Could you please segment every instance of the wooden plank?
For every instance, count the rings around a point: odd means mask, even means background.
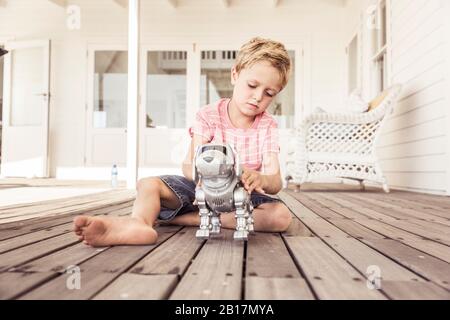
[[[182,228],[180,227],[171,226],[169,227],[157,227],[159,237],[157,243],[153,245],[133,246],[116,246],[109,249],[80,264],[81,290],[68,290],[66,285],[67,275],[62,275],[52,280],[24,295],[19,299],[53,299],[57,300],[74,299],[90,299],[106,286],[121,275],[125,271],[129,269],[142,258]]]
[[[4,240],[23,235],[28,233],[45,229],[68,223],[73,221],[73,218],[77,215],[93,215],[91,216],[103,215],[113,213],[117,210],[121,210],[128,207],[131,212],[131,201],[126,202],[115,205],[106,206],[92,210],[88,210],[75,213],[71,214],[66,214],[62,216],[54,217],[40,218],[29,222],[21,221],[20,224],[12,223],[13,225],[0,231],[0,240]],[[122,213],[118,214],[121,215]]]
[[[383,290],[389,291],[389,294],[392,299],[407,300],[450,300],[450,293],[444,289],[441,288],[430,282],[421,282],[399,281],[383,281],[382,286]]]
[[[353,194],[349,197],[352,197],[358,199],[365,203],[369,207],[375,209],[381,209],[386,214],[397,219],[405,220],[420,221],[418,222],[424,221],[432,223],[437,223],[439,227],[441,225],[450,226],[450,222],[448,219],[429,214],[420,209],[418,210],[407,208],[402,207],[396,204],[390,203],[385,200],[372,199],[364,195],[364,196]]]
[[[31,272],[51,272],[66,273],[68,266],[78,265],[91,258],[110,248],[110,247],[95,248],[84,244],[85,243],[78,243],[74,245],[55,252],[20,266],[10,269],[10,271]]]
[[[273,233],[254,233],[247,243],[247,253],[245,283],[245,299],[314,299],[314,295],[309,288],[306,282],[302,277],[279,234]]]
[[[374,207],[368,208],[361,208],[356,210],[367,215],[371,217],[378,217],[380,221],[383,221],[400,229],[405,230],[410,232],[441,243],[446,245],[450,245],[450,227],[441,224],[425,221],[413,220],[415,219],[408,220],[404,220],[390,217],[386,212],[392,212],[392,210],[387,210],[386,208]]]
[[[236,300],[241,298],[241,285],[243,268],[244,246],[244,242],[233,240],[233,230],[225,230],[222,230],[222,238],[212,239],[208,240],[195,258],[178,285],[170,297],[170,299],[181,300],[191,300],[221,299]]]
[[[305,280],[302,278],[277,278],[255,277],[248,277],[245,281],[245,299],[248,300],[311,300],[315,299]]]
[[[420,277],[410,271],[404,267],[394,262],[388,257],[379,253],[361,242],[353,238],[348,234],[324,219],[304,218],[304,223],[326,243],[356,268],[361,274],[366,274],[369,267],[375,265],[383,271],[383,279],[397,281],[421,281]],[[320,208],[316,207],[308,208],[298,202],[296,209],[302,211],[310,211],[310,215],[322,215],[321,211],[328,208]]]
[[[413,193],[411,192],[398,191],[395,193],[395,197],[401,199],[414,202],[414,199],[422,204],[430,205],[434,207],[445,209],[450,209],[450,198],[447,196],[434,195],[430,194]]]
[[[293,215],[291,223],[286,231],[282,233],[285,237],[294,236],[302,236],[309,237],[314,236],[310,230],[294,215]]]
[[[332,218],[327,220],[338,228],[344,231],[351,236],[356,239],[362,240],[363,239],[385,239],[386,237],[381,234],[377,233],[353,220],[354,219],[338,219]]]
[[[31,207],[48,206],[54,204],[59,204],[67,202],[79,202],[86,201],[86,197],[94,195],[99,196],[105,196],[112,193],[117,191],[112,190],[97,192],[90,194],[86,194],[55,199],[39,201],[30,202],[26,203],[12,204],[13,205],[0,206],[0,212],[6,212],[7,210],[23,208],[27,207]]]
[[[448,290],[450,290],[450,264],[441,260],[431,256],[426,253],[404,245],[394,240],[388,239],[377,240],[373,239],[363,241],[368,244],[387,255],[394,260],[404,265],[425,278],[430,280]]]
[[[68,233],[38,242],[33,244],[0,254],[0,271],[4,271],[8,269],[25,263],[69,246],[79,242],[78,237],[74,234]]]
[[[16,215],[24,215],[36,213],[46,211],[50,211],[64,208],[69,209],[73,206],[87,206],[96,202],[105,200],[122,199],[129,199],[128,200],[134,196],[131,191],[109,191],[104,193],[96,194],[85,195],[81,197],[77,197],[74,199],[57,199],[35,205],[31,204],[26,206],[14,206],[7,208],[0,209],[0,218],[8,217]]]
[[[366,215],[359,213],[357,209],[352,209],[342,207],[338,208],[333,209],[343,216],[349,219],[353,219],[357,223],[367,228],[388,238],[391,238],[422,251],[423,251],[446,262],[450,262],[450,252],[447,246],[403,230],[389,224],[371,218],[370,215]],[[366,239],[370,240],[373,237],[362,237],[362,240]],[[298,196],[293,193],[294,198]],[[337,221],[333,220],[334,224]]]
[[[294,263],[280,235],[276,233],[256,233],[252,235],[247,244],[246,277],[258,277],[281,278],[301,278],[300,273]]]
[[[445,234],[450,233],[450,222],[445,219],[422,213],[417,211],[388,204],[389,205],[383,205],[381,201],[373,202],[373,200],[367,199],[357,196],[347,194],[337,194],[331,195],[327,195],[327,201],[337,203],[340,205],[331,207],[331,209],[338,209],[342,207],[352,207],[359,211],[363,208],[370,210],[371,212],[370,216],[376,218],[381,221],[385,221],[395,225],[403,226],[405,228],[409,230],[417,230],[418,227],[426,230],[435,232],[435,234]],[[317,200],[322,201],[323,195],[317,193],[312,196]],[[446,240],[450,241],[450,236]]]
[[[50,238],[54,236],[70,232],[73,232],[73,221],[63,224],[55,226],[42,230],[28,233],[20,236],[7,239],[0,242],[0,253],[1,253],[17,248]],[[127,215],[131,213],[132,207],[126,207],[118,209],[116,207],[112,207],[109,212],[108,216],[118,216]]]
[[[0,253],[2,253],[27,245],[40,241],[48,239],[62,234],[67,233],[73,230],[73,226],[70,222],[62,225],[51,227],[44,230],[29,233],[19,237],[15,237],[11,239],[0,241]]]
[[[86,205],[80,205],[76,204],[51,210],[43,210],[43,212],[32,212],[25,215],[21,214],[14,214],[14,216],[4,218],[4,216],[0,216],[0,222],[5,223],[20,220],[32,218],[36,217],[51,216],[56,216],[61,214],[74,213],[81,213],[85,211],[100,207],[102,206],[111,205],[115,203],[115,201],[111,199],[105,199],[90,203]],[[133,200],[135,197],[129,197],[127,198],[123,198],[119,201],[128,200]]]
[[[66,214],[62,214],[55,217],[40,217],[23,220],[19,221],[0,224],[0,232],[8,230],[19,230],[24,227],[29,226],[48,221],[54,221],[66,217],[72,217],[77,214],[71,213]],[[132,206],[134,201],[126,200],[124,201],[113,202],[108,205],[101,206],[92,210],[88,210],[89,213],[99,212],[99,214],[107,214],[109,210],[107,209],[113,207],[121,208],[127,206]]]
[[[361,218],[355,218],[355,222],[388,238],[394,239],[399,242],[422,251],[430,255],[450,263],[450,251],[448,246],[429,240],[394,227],[390,225],[365,217]],[[344,214],[349,214],[349,209],[343,208],[339,211]],[[377,238],[364,237],[360,240],[371,240]],[[354,213],[351,211],[350,215]]]
[[[360,275],[355,269],[320,239],[315,237],[290,237],[285,239],[290,248],[294,256],[297,263],[302,269],[313,289],[316,295],[320,299],[387,299],[380,291],[368,289],[365,278]]]
[[[368,265],[374,265],[382,270],[382,277],[383,281],[402,281],[422,282],[420,277],[408,270],[411,269],[426,279],[431,279],[438,285],[444,285],[448,282],[445,273],[450,271],[450,264],[435,258],[425,253],[419,254],[421,252],[390,239],[370,238],[362,241],[374,249],[384,254],[383,256],[374,250],[368,251],[366,246],[362,246],[362,244],[354,239],[349,239],[342,236],[336,236],[340,231],[336,230],[334,236],[322,239],[361,272],[366,272]],[[392,251],[387,251],[378,243],[383,243],[387,241],[397,248],[396,253],[405,258],[396,260],[392,255]],[[308,210],[313,209],[315,213],[320,214],[320,211],[326,209],[316,207],[306,208],[300,202],[297,206],[297,210]],[[302,219],[312,231],[316,232],[315,228],[307,222],[310,220],[315,222],[317,221],[310,218]],[[419,272],[419,268],[412,268],[412,260],[416,264],[420,264],[425,271]],[[392,263],[392,259],[404,266],[404,268]],[[428,260],[428,264],[424,264],[423,259]],[[390,292],[385,289],[384,290],[390,297]],[[438,270],[444,270],[443,274]],[[419,257],[418,261],[415,256]],[[411,253],[408,256],[407,252]],[[386,255],[389,259],[384,256]]]
[[[146,275],[126,273],[120,276],[111,284],[94,297],[94,300],[158,300],[167,299],[170,293],[176,285],[179,277],[175,274],[159,275]]]
[[[420,198],[412,200],[399,198],[392,198],[383,199],[380,195],[376,194],[370,194],[370,196],[377,200],[383,200],[388,202],[393,205],[403,208],[411,209],[416,212],[420,214],[421,218],[424,212],[430,220],[435,219],[436,216],[438,221],[449,221],[450,217],[450,208],[445,208],[445,205],[440,206],[430,205]]]
[[[431,226],[427,224],[427,228],[424,228],[421,224],[417,224],[411,221],[404,221],[397,219],[391,217],[376,210],[371,209],[366,207],[356,206],[350,211],[346,210],[347,214],[347,217],[352,218],[358,217],[358,214],[361,214],[367,218],[374,219],[384,222],[401,230],[403,230],[446,245],[450,245],[450,236],[444,232],[448,229],[445,227]],[[335,208],[334,210],[342,213],[345,208]],[[314,197],[318,197],[316,194]],[[294,193],[294,197],[296,196]]]
[[[291,193],[290,191],[279,194],[279,195],[281,199],[290,210],[290,211],[294,213],[297,218],[301,221],[305,218],[313,218],[317,219],[317,215],[308,211],[298,210],[297,206],[298,206],[299,202],[296,198],[298,194]]]
[[[446,204],[445,202],[448,200],[445,196],[441,196],[441,201],[435,201],[430,199],[431,197],[424,198],[419,195],[418,197],[416,193],[411,193],[406,196],[402,196],[402,193],[394,192],[390,194],[386,194],[376,193],[371,192],[369,193],[364,193],[364,197],[365,196],[375,199],[386,201],[392,204],[407,208],[416,209],[418,208],[423,209],[431,209],[444,210],[442,212],[447,212],[447,217],[450,217],[450,213],[448,209],[450,209],[450,203]]]
[[[57,276],[57,274],[52,272],[38,273],[32,273],[10,272],[0,273],[0,300],[12,299],[21,294]]]
[[[191,227],[185,227],[184,229],[178,232],[172,237],[157,248],[135,265],[131,271],[131,273],[144,274],[142,275],[153,274],[168,274],[183,275],[198,251],[204,243],[204,241],[198,240],[195,235],[197,228]]]

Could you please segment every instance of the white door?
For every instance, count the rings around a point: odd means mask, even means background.
[[[192,78],[193,67],[189,62],[193,52],[191,45],[167,46],[142,46],[141,52],[140,89],[139,138],[139,178],[163,174],[181,174],[181,164],[190,141],[187,128],[189,124],[189,114],[195,114],[197,108],[193,107],[192,98],[192,81],[187,81]]]
[[[1,174],[7,177],[48,177],[48,130],[49,104],[50,40],[36,40],[34,41],[12,42],[6,43],[6,49],[10,52],[5,56],[4,79],[3,130]]]
[[[86,153],[85,164],[91,167],[103,168],[100,174],[101,177],[106,178],[105,174],[109,174],[113,164],[119,165],[121,173],[126,164],[126,151],[127,99],[127,91],[128,58],[127,47],[123,45],[90,45],[88,49],[88,86],[87,119]]]

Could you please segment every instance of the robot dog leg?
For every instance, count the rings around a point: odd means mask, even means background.
[[[234,233],[234,240],[248,240],[248,233],[254,230],[252,213],[253,209],[249,196],[245,189],[239,186],[234,192],[234,198],[236,210],[236,215],[235,213],[236,221],[236,230]]]
[[[247,227],[249,232],[253,232],[254,230],[254,221],[252,213],[253,213],[253,209],[254,209],[250,199],[249,198],[247,210],[248,214],[247,219]]]
[[[211,233],[214,234],[220,234],[221,228],[220,217],[220,213],[216,213],[214,212],[212,213],[211,222]]]
[[[210,230],[211,227],[210,220],[212,214],[206,205],[205,194],[199,187],[198,189],[197,187],[195,196],[199,207],[199,213],[201,221],[200,222],[200,227],[198,231],[197,229],[196,236],[198,238],[205,239],[209,238]]]

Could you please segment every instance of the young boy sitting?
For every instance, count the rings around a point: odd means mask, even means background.
[[[251,196],[253,207],[254,231],[273,232],[281,232],[287,229],[291,221],[290,211],[281,201],[268,195],[278,193],[282,187],[278,157],[279,149],[277,134],[277,124],[273,117],[265,112],[274,98],[287,84],[291,67],[291,61],[285,48],[281,43],[266,39],[254,38],[242,46],[238,54],[235,65],[231,71],[231,82],[234,87],[232,99],[222,99],[215,103],[204,107],[197,113],[196,122],[191,133],[191,143],[189,151],[183,163],[183,176],[167,175],[142,179],[138,181],[136,198],[131,217],[99,217],[77,216],[74,221],[75,232],[84,243],[94,246],[145,244],[151,244],[156,242],[158,235],[154,228],[157,219],[164,220],[172,224],[188,226],[200,226],[198,207],[194,205],[196,185],[192,177],[193,156],[197,146],[211,142],[230,143],[239,154],[243,168],[242,183]],[[236,229],[234,212],[220,215],[220,221],[223,228]]]

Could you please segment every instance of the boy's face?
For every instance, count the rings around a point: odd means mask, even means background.
[[[231,75],[231,82],[234,86],[233,95],[233,99],[237,106],[240,112],[247,116],[255,116],[265,111],[269,106],[275,96],[282,90],[281,81],[281,77],[277,69],[272,66],[267,62],[258,62],[250,67],[242,69],[238,75],[234,67],[232,70]]]

